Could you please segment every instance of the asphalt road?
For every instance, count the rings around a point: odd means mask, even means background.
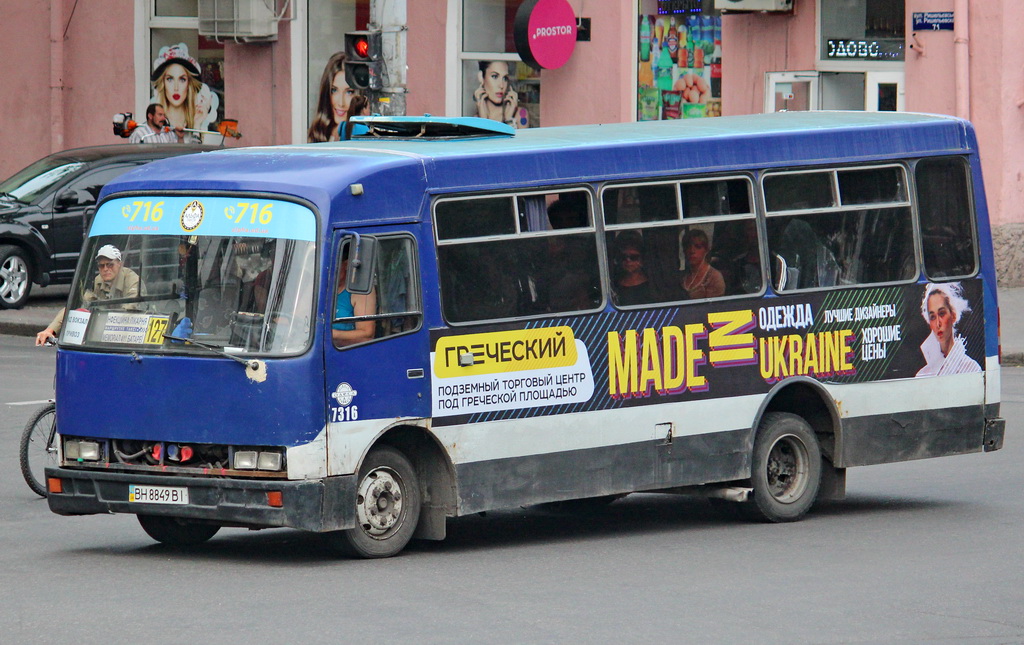
[[[21,428],[34,406],[5,404],[43,399],[51,394],[54,350],[32,348],[25,337],[0,336],[0,439],[9,449],[0,451],[0,583],[5,592],[0,608],[0,640],[5,643],[180,643],[185,641],[324,643],[1024,643],[1024,467],[1024,368],[1003,370],[1003,415],[1009,422],[1003,451],[849,470],[847,500],[818,508],[802,522],[786,525],[747,524],[719,518],[703,500],[657,495],[633,495],[594,515],[565,515],[529,508],[449,520],[449,538],[443,542],[415,542],[399,557],[381,561],[349,560],[336,555],[318,536],[289,530],[249,531],[225,528],[205,547],[184,553],[153,543],[130,516],[57,517],[21,481],[16,447]]]

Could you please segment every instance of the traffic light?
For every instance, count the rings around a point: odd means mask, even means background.
[[[345,33],[345,44],[346,60],[345,64],[346,80],[349,86],[355,89],[381,90],[384,86],[385,70],[383,60],[381,31],[354,31]]]

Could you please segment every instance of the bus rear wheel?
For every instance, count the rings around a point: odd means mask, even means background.
[[[155,540],[169,546],[178,547],[187,547],[199,545],[209,540],[219,531],[220,527],[216,525],[200,523],[179,518],[145,515],[137,515],[138,520],[144,531]]]
[[[789,522],[799,520],[808,512],[817,497],[822,471],[822,459],[818,442],[812,428],[802,417],[791,413],[771,412],[764,416],[758,428],[754,444],[751,482],[754,498],[741,506],[744,515],[751,519],[772,522]]]
[[[380,446],[369,452],[361,468],[357,490],[355,528],[339,532],[338,536],[342,549],[355,556],[366,558],[381,558],[395,556],[406,546],[416,529],[421,509],[421,493],[414,468],[402,452],[388,446]]]

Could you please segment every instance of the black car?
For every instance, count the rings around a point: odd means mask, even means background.
[[[148,162],[172,156],[219,149],[213,146],[170,144],[121,144],[73,149],[53,154],[43,158],[0,183],[0,309],[18,309],[26,303],[33,282],[42,286],[71,282],[83,242],[84,222],[90,220],[100,191],[107,182],[130,170]]]

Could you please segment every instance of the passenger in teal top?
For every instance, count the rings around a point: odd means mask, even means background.
[[[354,314],[354,308],[352,302],[351,295],[347,290],[343,290],[336,296],[335,319],[352,317]],[[332,325],[332,329],[337,330],[351,330],[355,329],[355,323],[336,322]]]
[[[335,304],[335,318],[366,316],[377,313],[376,308],[376,294],[374,290],[365,295],[352,294],[345,289],[348,264],[348,247],[344,250],[337,282],[337,292]],[[349,322],[332,322],[332,338],[335,346],[339,347],[357,344],[373,339],[376,328],[376,322],[372,320]]]

